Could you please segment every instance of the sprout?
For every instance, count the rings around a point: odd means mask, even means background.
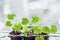
[[[20,31],[22,27],[23,26],[19,23],[10,24],[12,23],[10,21],[14,19],[15,15],[16,14],[10,13],[7,15],[8,20],[11,20],[6,22],[6,26],[7,26],[11,27],[12,25],[12,28],[14,31],[19,32],[20,32]]]
[[[18,31],[16,32],[20,32],[20,31],[22,27],[23,26],[19,23],[15,23],[13,26],[13,30]]]
[[[31,29],[25,25],[24,25],[23,30],[24,32],[24,36],[27,37],[28,35],[28,31],[29,33]]]

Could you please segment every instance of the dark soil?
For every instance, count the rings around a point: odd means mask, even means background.
[[[21,32],[17,32],[13,31],[8,34],[14,35],[18,35],[22,33]]]
[[[47,35],[47,34],[42,32],[41,35]]]

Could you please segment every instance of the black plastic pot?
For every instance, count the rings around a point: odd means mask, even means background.
[[[45,40],[49,40],[49,36],[45,36],[44,39]]]
[[[35,40],[35,36],[30,36],[32,37],[24,37],[24,40]]]
[[[11,37],[11,40],[35,40],[35,36],[31,36],[33,37]],[[49,40],[49,36],[45,36],[44,39],[45,40]]]
[[[24,38],[22,37],[11,37],[11,40],[22,40]]]
[[[18,36],[16,35],[21,35],[21,32],[20,32],[13,31],[9,33],[10,35],[8,36],[12,39],[10,40],[22,40],[23,38],[23,36]],[[13,36],[12,37],[12,35],[13,35]]]

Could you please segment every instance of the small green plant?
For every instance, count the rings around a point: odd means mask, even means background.
[[[32,28],[34,29],[34,34],[38,34],[39,35],[39,34],[42,34],[42,36],[44,35],[47,35],[51,33],[55,34],[57,32],[57,28],[56,25],[51,25],[51,29],[48,26],[37,26],[37,27]],[[43,39],[44,40],[44,37],[41,38],[41,36],[38,37],[36,37],[36,40],[42,40]],[[42,33],[45,33],[45,34],[42,34]],[[39,30],[41,30],[39,31]],[[39,33],[40,32],[40,33]]]
[[[27,18],[22,18],[23,20],[22,20],[22,25],[24,25],[23,30],[24,31],[24,34],[25,36],[29,36],[27,35],[31,30],[34,31],[32,32],[33,34],[38,35],[40,34],[41,35],[41,34],[44,35],[44,34],[41,33],[45,33],[45,35],[51,34],[50,33],[56,33],[57,32],[57,27],[55,25],[51,25],[51,29],[48,26],[38,25],[37,26],[32,26],[32,29],[28,27],[28,25],[27,24],[29,24],[29,20]],[[34,16],[32,17],[31,24],[35,24],[38,23],[41,20],[41,18],[37,16]],[[44,40],[44,36],[38,36],[38,37],[36,37],[36,40],[40,39],[39,40]],[[33,30],[32,29],[33,29]]]
[[[31,29],[29,27],[25,26],[23,28],[24,33],[25,32],[29,32]]]
[[[30,32],[31,28],[27,27],[29,26],[25,26],[23,27],[24,35],[26,38],[28,36],[28,32]]]
[[[22,25],[25,25],[23,26],[24,36],[29,36],[29,35],[27,35],[29,33],[31,36],[32,34],[30,34],[31,31],[32,31],[33,25],[32,28],[30,28],[31,26],[30,27],[28,25],[30,25],[30,23],[32,24],[35,24],[38,23],[41,19],[40,17],[37,16],[32,16],[31,22],[29,23],[29,21],[28,18],[22,18],[22,22],[21,23],[22,23]],[[34,30],[36,30],[35,28]],[[39,30],[37,30],[38,32]],[[27,24],[29,24],[27,25]],[[36,27],[37,28],[37,27]],[[39,33],[40,33],[40,32]]]
[[[13,29],[18,32],[20,32],[20,31],[22,27],[23,26],[19,23],[15,23],[13,26]]]
[[[7,27],[11,27],[14,32],[17,33],[15,32],[20,32],[20,31],[22,27],[21,23],[15,23],[13,24],[11,23],[14,18],[16,15],[12,13],[9,13],[8,15],[7,13],[7,17],[8,19],[5,24]]]

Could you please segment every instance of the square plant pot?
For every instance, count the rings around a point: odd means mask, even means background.
[[[22,35],[21,32],[16,32],[15,34],[15,31],[13,31],[9,33],[9,38],[10,36],[11,40],[22,40],[23,38],[24,37],[20,35]]]
[[[11,37],[11,40],[22,40],[24,38],[22,37]]]
[[[45,36],[44,39],[45,40],[49,40],[49,36]]]
[[[24,37],[24,40],[35,40],[35,36],[30,36],[32,37]]]

